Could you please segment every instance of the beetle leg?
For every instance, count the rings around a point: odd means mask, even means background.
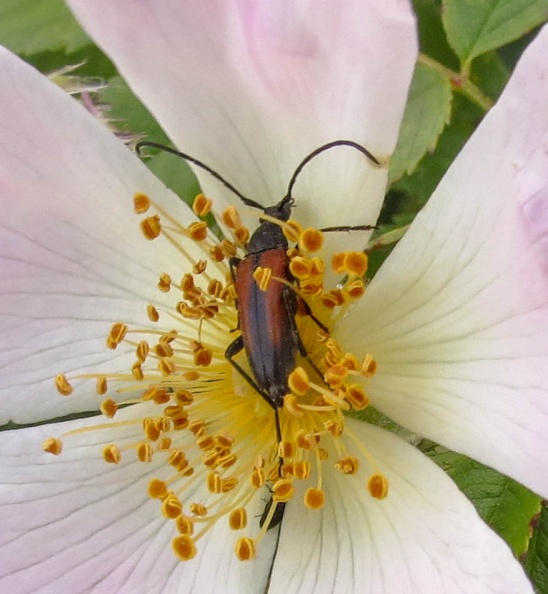
[[[317,325],[320,329],[329,334],[329,331],[327,327],[321,322],[316,318],[307,302],[304,299],[300,298],[300,303],[302,306],[306,315],[312,319]]]

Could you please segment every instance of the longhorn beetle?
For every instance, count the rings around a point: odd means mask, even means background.
[[[238,197],[245,205],[262,210],[267,215],[278,220],[280,224],[261,218],[259,226],[252,234],[247,246],[247,254],[243,259],[231,258],[230,265],[236,293],[240,335],[226,349],[225,356],[228,361],[255,390],[274,409],[276,434],[278,445],[282,440],[279,413],[284,397],[288,392],[288,377],[296,368],[297,353],[307,359],[316,371],[301,340],[295,320],[300,297],[289,285],[278,282],[271,282],[265,291],[261,290],[252,275],[258,267],[270,268],[273,276],[295,283],[289,269],[288,242],[282,231],[282,223],[289,219],[294,202],[292,191],[299,175],[305,166],[320,153],[338,146],[347,146],[358,150],[377,166],[380,162],[364,147],[350,140],[337,140],[320,146],[305,157],[295,170],[289,182],[286,194],[277,204],[266,208],[243,195],[219,174],[200,161],[189,155],[153,142],[144,141],[137,144],[136,151],[146,146],[160,149],[176,155],[208,172]],[[323,232],[362,230],[372,230],[374,225],[324,227]],[[245,351],[251,372],[246,371],[234,358],[241,350]],[[303,299],[304,310],[321,328],[326,329],[313,315]],[[279,523],[283,509],[281,505],[280,518],[275,520],[275,524]]]

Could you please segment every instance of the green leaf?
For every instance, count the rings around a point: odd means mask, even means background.
[[[447,472],[467,497],[472,501],[481,517],[508,543],[517,558],[523,555],[527,550],[531,533],[531,521],[539,513],[541,502],[540,498],[515,481],[502,474],[471,459],[434,444],[427,444],[422,449]]]
[[[0,43],[16,53],[23,54],[30,54],[50,50],[63,49],[67,52],[72,52],[91,42],[83,31],[62,0],[3,0],[0,4]]]
[[[477,58],[473,63],[470,78],[471,82],[481,89],[490,99],[497,100],[509,79],[509,71],[497,52],[489,52]]]
[[[386,200],[392,203],[392,212],[403,213],[416,213],[426,202],[451,164],[474,130],[483,115],[483,111],[459,94],[455,94],[453,99],[452,116],[451,122],[444,130],[433,153],[426,155],[419,164],[412,176],[402,178],[392,186]],[[397,201],[391,200],[395,196]]]
[[[500,47],[520,37],[548,19],[548,0],[444,0],[443,5],[442,18],[449,43],[465,65],[469,64],[474,58],[486,52]]]
[[[530,578],[536,587],[537,592],[540,594],[548,593],[548,506],[545,502],[539,515],[534,519],[533,523],[534,529],[525,560],[525,568]]]
[[[391,181],[399,178],[405,173],[411,173],[425,154],[435,148],[439,137],[450,118],[451,110],[452,94],[449,81],[441,74],[429,68],[419,64],[416,69],[414,75],[396,149],[391,162],[389,177]]]
[[[448,44],[445,31],[441,19],[441,9],[439,0],[413,0],[413,5],[416,15],[418,23],[419,44],[421,53],[426,55],[449,68],[457,71],[460,67],[459,59]]]

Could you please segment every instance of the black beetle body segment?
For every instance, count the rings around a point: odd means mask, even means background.
[[[280,225],[264,219],[251,237],[248,246],[248,255],[241,260],[233,260],[233,277],[238,304],[239,325],[242,337],[228,346],[226,357],[241,372],[241,368],[231,359],[243,346],[251,369],[253,377],[243,375],[273,408],[277,409],[283,407],[283,398],[288,392],[288,377],[295,367],[297,354],[302,350],[295,318],[297,307],[297,296],[291,288],[279,282],[271,281],[265,292],[261,290],[252,276],[258,267],[270,268],[273,276],[292,281],[287,253],[288,244]],[[265,209],[264,213],[281,221],[288,221],[293,203],[292,199],[284,198],[279,204]]]

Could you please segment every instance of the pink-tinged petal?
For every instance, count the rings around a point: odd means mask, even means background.
[[[190,211],[162,186],[134,156],[72,99],[15,56],[3,49],[0,53],[0,112],[2,116],[2,133],[0,137],[0,202],[2,213],[0,224],[0,366],[2,377],[0,388],[0,425],[10,419],[19,422],[48,419],[72,411],[97,409],[97,397],[92,386],[78,398],[62,399],[54,389],[53,378],[60,372],[72,374],[89,370],[105,370],[105,363],[116,355],[115,370],[121,371],[129,368],[134,357],[105,349],[105,338],[112,323],[119,320],[142,326],[147,325],[146,304],[161,295],[155,288],[159,273],[169,271],[182,257],[165,242],[146,242],[139,230],[139,219],[133,212],[133,194],[138,191],[147,193],[160,204],[169,204],[170,211],[183,223],[190,220]]]
[[[361,472],[356,476],[345,476],[326,463],[324,481],[327,502],[321,511],[304,510],[299,502],[291,503],[286,507],[271,583],[273,592],[306,594],[320,592],[360,592],[364,594],[460,594],[464,592],[478,594],[525,594],[533,591],[520,566],[505,543],[479,518],[473,506],[441,469],[410,445],[384,430],[348,419],[348,426],[365,445],[389,481],[389,496],[379,501],[369,496],[365,485],[367,461],[360,455]]]
[[[366,146],[372,153],[385,160],[394,150],[417,50],[414,19],[407,0],[350,0],[342,10],[338,0],[285,0],[269,4],[255,0],[157,1],[70,0],[68,4],[96,41],[110,55],[137,95],[146,103],[178,147],[209,164],[252,199],[266,205],[278,202],[285,194],[290,177],[303,157],[321,144],[347,137]],[[295,189],[299,220],[319,226],[375,223],[381,205],[386,181],[386,168],[375,170],[362,155],[347,148],[337,148],[321,156],[304,172]],[[205,189],[217,197],[223,189],[206,175],[198,172]]]
[[[2,528],[0,536],[0,588],[2,592],[102,592],[182,594],[194,592],[263,593],[275,542],[274,534],[261,543],[258,559],[252,563],[241,563],[234,555],[234,542],[239,534],[229,530],[226,522],[220,521],[198,544],[198,555],[192,560],[184,563],[177,560],[171,548],[171,540],[176,534],[175,526],[161,516],[160,503],[147,497],[147,484],[152,477],[162,477],[168,469],[158,460],[146,465],[136,460],[133,453],[127,454],[119,465],[108,465],[101,458],[101,450],[113,438],[112,431],[95,431],[74,437],[75,447],[67,437],[63,453],[57,458],[40,451],[41,441],[54,433],[89,425],[93,420],[88,419],[0,433],[0,513]],[[139,423],[117,429],[116,435],[118,445],[131,444],[143,437]],[[118,412],[117,418],[130,420],[136,416],[155,413],[152,406],[141,405]],[[254,508],[249,510],[250,518],[260,515],[264,502],[257,496]],[[198,489],[193,493],[188,492],[189,501],[200,496]]]
[[[379,371],[369,386],[373,404],[398,422],[457,451],[469,455],[513,477],[540,494],[548,497],[548,467],[545,454],[548,448],[548,318],[548,168],[548,31],[545,27],[524,54],[497,105],[488,114],[409,231],[373,281],[365,298],[340,327],[340,335],[354,349],[371,351],[378,359]]]

